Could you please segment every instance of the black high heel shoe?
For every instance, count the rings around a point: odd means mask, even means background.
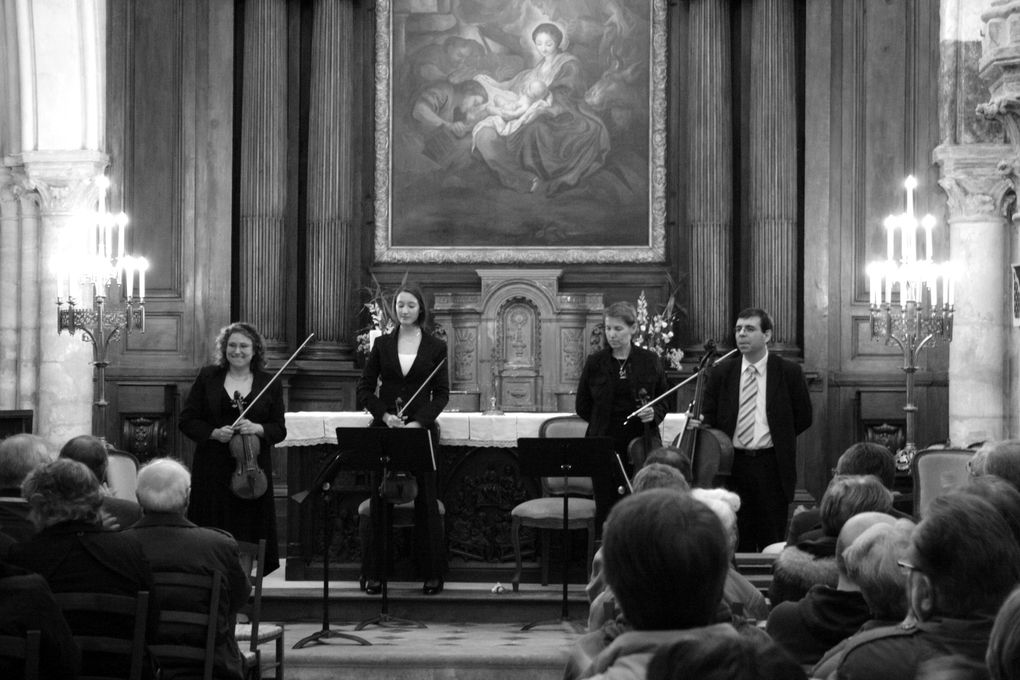
[[[444,581],[441,579],[429,579],[424,582],[422,589],[423,594],[428,595],[436,595],[442,593],[444,588]]]
[[[381,593],[382,589],[382,585],[380,581],[375,579],[369,579],[364,582],[363,590],[370,595],[376,595]]]

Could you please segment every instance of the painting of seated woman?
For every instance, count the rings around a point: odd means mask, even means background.
[[[664,98],[664,81],[650,75],[664,70],[664,55],[653,35],[662,28],[664,8],[661,0],[499,0],[461,0],[439,21],[403,22],[404,32],[393,32],[388,2],[379,3],[378,26],[388,45],[376,56],[393,59],[390,69],[377,69],[377,93],[389,93],[388,106],[377,106],[377,212],[376,258],[381,261],[660,261],[664,251],[664,151],[650,141],[665,122],[650,115],[650,103]]]

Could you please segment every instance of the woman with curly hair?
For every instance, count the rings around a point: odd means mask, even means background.
[[[221,330],[216,340],[214,363],[202,368],[187,397],[181,416],[180,429],[197,444],[192,464],[192,486],[188,518],[197,525],[222,529],[231,533],[237,541],[256,542],[266,538],[266,574],[279,567],[275,511],[272,493],[271,447],[286,437],[282,385],[277,381],[252,405],[252,401],[273,377],[265,369],[265,343],[257,330],[249,323],[235,322]],[[232,493],[230,481],[236,465],[228,444],[236,434],[257,436],[259,444],[258,465],[266,475],[268,492],[252,499],[242,498]],[[242,408],[251,408],[234,427]]]

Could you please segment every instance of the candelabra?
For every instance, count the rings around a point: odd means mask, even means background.
[[[935,218],[927,214],[918,222],[914,215],[913,192],[917,185],[916,179],[910,175],[903,184],[906,191],[906,211],[902,214],[889,216],[884,222],[887,235],[887,258],[883,261],[874,261],[868,265],[867,272],[870,282],[870,328],[873,339],[885,339],[886,344],[895,343],[902,351],[904,362],[902,369],[906,376],[906,402],[903,408],[906,416],[906,443],[896,454],[896,467],[906,472],[917,450],[915,442],[917,406],[914,402],[914,380],[919,352],[928,346],[951,341],[953,333],[954,268],[951,262],[937,263],[932,260],[932,232],[935,225]],[[918,224],[924,229],[925,257],[918,260]],[[895,258],[897,229],[900,237],[900,259]],[[898,289],[899,297],[894,303],[893,295]]]
[[[57,290],[57,322],[58,334],[66,330],[71,336],[80,331],[83,341],[92,343],[94,365],[97,375],[96,397],[94,403],[97,408],[100,436],[105,433],[105,409],[108,404],[105,393],[105,371],[109,364],[109,349],[111,344],[132,331],[145,333],[145,275],[149,265],[145,258],[128,255],[125,251],[125,235],[129,218],[122,212],[114,216],[106,211],[106,196],[110,181],[103,175],[94,181],[98,194],[98,209],[82,216],[71,228],[66,251],[55,263]],[[123,294],[123,308],[115,307],[116,292]],[[133,295],[137,278],[137,296]]]

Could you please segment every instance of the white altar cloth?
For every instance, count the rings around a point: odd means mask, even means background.
[[[476,412],[443,412],[438,419],[440,430],[440,443],[444,445],[461,446],[515,447],[520,437],[537,437],[542,423],[553,417],[571,415],[567,413],[541,413],[509,412],[502,415],[486,415]],[[285,447],[311,446],[337,443],[336,427],[366,427],[372,422],[372,416],[366,412],[335,412],[307,411],[285,413],[287,438],[276,446]],[[663,443],[670,443],[683,429],[687,417],[683,414],[672,413],[667,415],[661,426]]]

